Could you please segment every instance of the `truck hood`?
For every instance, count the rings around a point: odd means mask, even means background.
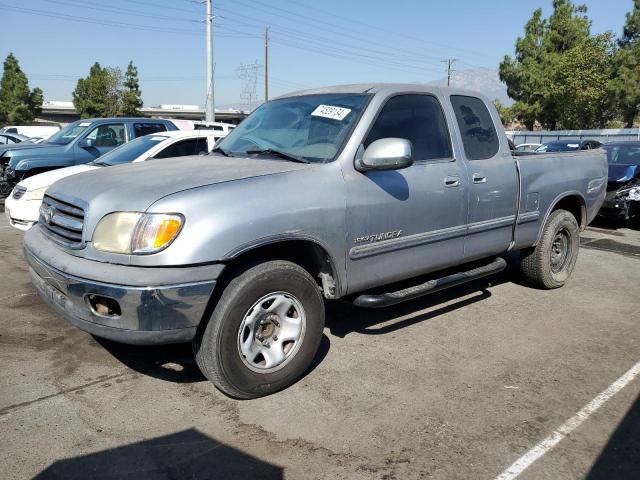
[[[19,143],[21,144],[4,145],[0,147],[0,156],[2,156],[5,152],[17,150],[23,150],[35,148],[41,148],[49,145],[43,144],[34,144],[30,143],[26,144]]]
[[[18,185],[25,188],[30,191],[48,186],[61,179],[80,173],[95,169],[99,169],[100,167],[86,164],[56,169],[38,174],[21,181]]]
[[[640,178],[640,165],[630,164],[629,165],[623,164],[609,164],[609,168],[608,179],[611,182],[626,182],[633,179],[637,177]]]
[[[91,209],[91,213],[100,216],[113,211],[144,211],[151,205],[165,196],[185,190],[225,182],[309,168],[313,168],[317,165],[262,158],[226,157],[215,155],[203,155],[174,158],[160,159],[101,168],[71,176],[55,182],[47,191],[48,195]]]
[[[32,158],[40,158],[57,156],[66,151],[67,145],[37,144],[32,144],[21,148],[20,146],[9,149],[2,154],[6,157],[9,156],[10,158],[9,166],[14,169],[19,162],[23,160],[28,160]]]

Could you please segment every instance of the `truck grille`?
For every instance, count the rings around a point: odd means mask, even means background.
[[[79,207],[52,197],[45,195],[40,210],[40,214],[38,223],[41,227],[52,239],[58,243],[71,248],[78,248],[82,246],[82,236],[84,221],[84,210]]]
[[[13,190],[12,197],[13,199],[18,200],[23,197],[27,190],[26,188],[18,186],[16,186]]]

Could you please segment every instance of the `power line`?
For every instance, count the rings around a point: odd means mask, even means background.
[[[183,18],[174,16],[170,16],[151,14],[137,10],[127,8],[115,7],[110,7],[87,0],[77,1],[79,0],[40,0],[47,3],[56,3],[58,4],[87,9],[92,11],[96,10],[111,13],[121,14],[126,13],[129,15],[141,17],[150,18],[173,21],[179,21],[191,23],[202,23],[200,20]]]
[[[290,3],[294,3],[301,6],[306,9],[310,9],[335,19],[341,20],[345,23],[349,24],[352,29],[354,23],[364,26],[375,31],[381,31],[393,34],[394,35],[422,43],[465,53],[475,56],[482,56],[488,58],[493,58],[485,53],[484,53],[452,46],[448,44],[444,44],[427,40],[407,34],[403,32],[398,32],[383,28],[379,25],[373,25],[355,18],[336,17],[335,12],[331,12],[306,4],[304,4],[298,0],[289,0]]]
[[[54,12],[38,10],[20,7],[16,7],[0,3],[0,7],[6,10],[13,11],[19,13],[34,15],[82,23],[85,23],[120,28],[160,33],[165,33],[200,36],[200,34],[192,30],[178,29],[167,27],[159,27],[115,21],[105,20],[97,20],[92,18],[65,14],[61,14]],[[246,35],[230,34],[221,34],[218,36],[236,38],[244,38]]]

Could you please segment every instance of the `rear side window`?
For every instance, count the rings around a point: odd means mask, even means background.
[[[137,138],[141,136],[162,132],[168,130],[164,124],[154,123],[135,123],[133,127],[134,129],[134,137]]]
[[[499,152],[499,142],[497,133],[489,111],[483,101],[476,97],[462,96],[451,96],[451,100],[461,134],[466,157],[470,160],[480,160],[492,158]]]
[[[411,141],[414,151],[414,159],[419,160],[429,160],[451,158],[452,154],[450,139],[446,122],[442,109],[437,99],[430,95],[409,94],[396,96],[387,101],[369,133],[364,144],[365,148],[378,139],[387,138],[402,138]]]
[[[154,156],[156,159],[193,155],[197,155],[202,147],[202,139],[196,138],[192,139],[188,139],[177,142],[169,146]],[[206,138],[204,141],[204,150],[206,153]]]

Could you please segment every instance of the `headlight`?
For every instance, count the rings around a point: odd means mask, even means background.
[[[24,197],[26,201],[27,200],[42,200],[46,191],[49,187],[51,185],[47,185],[47,186],[36,189],[31,191],[27,191]]]
[[[167,214],[124,212],[117,212],[106,215],[102,218],[95,229],[92,241],[95,248],[102,251],[127,254],[149,254],[158,252],[168,247],[179,233],[184,222],[184,217],[179,214]]]

